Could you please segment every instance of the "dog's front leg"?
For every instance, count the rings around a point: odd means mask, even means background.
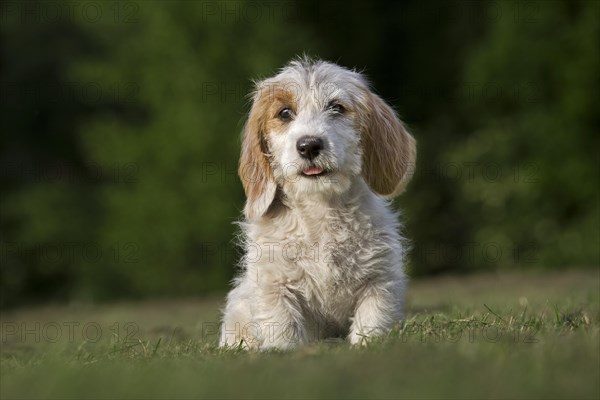
[[[262,332],[262,341],[260,348],[264,350],[269,349],[290,349],[307,342],[307,335],[306,328],[299,296],[285,285],[279,284],[273,284],[262,290],[261,297],[260,311],[256,319]]]
[[[348,339],[352,345],[362,344],[366,344],[368,339],[377,336],[384,334],[389,331],[393,324],[400,320],[401,316],[401,303],[399,297],[400,284],[387,282],[370,284],[361,291],[357,303],[354,316],[351,319],[352,323]]]

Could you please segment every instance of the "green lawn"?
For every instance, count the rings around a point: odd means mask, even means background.
[[[20,398],[324,398],[350,397],[355,398],[598,398],[600,394],[600,281],[597,269],[564,272],[524,273],[439,278],[413,282],[410,287],[406,322],[385,338],[355,350],[339,340],[321,343],[291,352],[251,353],[232,350],[223,353],[215,347],[218,311],[222,298],[161,301],[94,306],[89,305],[49,306],[1,313],[2,335],[0,395],[1,399]]]

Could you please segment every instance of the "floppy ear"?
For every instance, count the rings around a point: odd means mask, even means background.
[[[267,106],[267,96],[261,96],[261,92],[257,90],[255,94],[249,116],[242,133],[242,146],[238,172],[244,188],[247,199],[244,211],[245,216],[249,220],[261,217],[266,213],[275,196],[277,187],[274,180],[271,166],[268,159],[268,149],[265,140],[264,131]]]
[[[413,175],[416,161],[416,141],[408,132],[392,108],[388,105],[377,95],[367,90],[363,119],[361,117],[362,128],[363,165],[362,175],[373,191],[387,198],[392,198],[398,195],[403,191]]]

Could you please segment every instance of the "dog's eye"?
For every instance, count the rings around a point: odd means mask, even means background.
[[[278,114],[278,118],[283,121],[287,122],[292,120],[293,114],[292,110],[291,109],[286,107],[286,108],[281,109]]]
[[[336,113],[343,114],[345,111],[345,109],[339,102],[335,101],[330,101],[327,106],[327,110],[328,110],[332,111]]]

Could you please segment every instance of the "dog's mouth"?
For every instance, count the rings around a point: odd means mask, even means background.
[[[306,177],[312,178],[316,178],[327,174],[329,172],[328,171],[320,167],[312,166],[302,170],[301,174]]]

